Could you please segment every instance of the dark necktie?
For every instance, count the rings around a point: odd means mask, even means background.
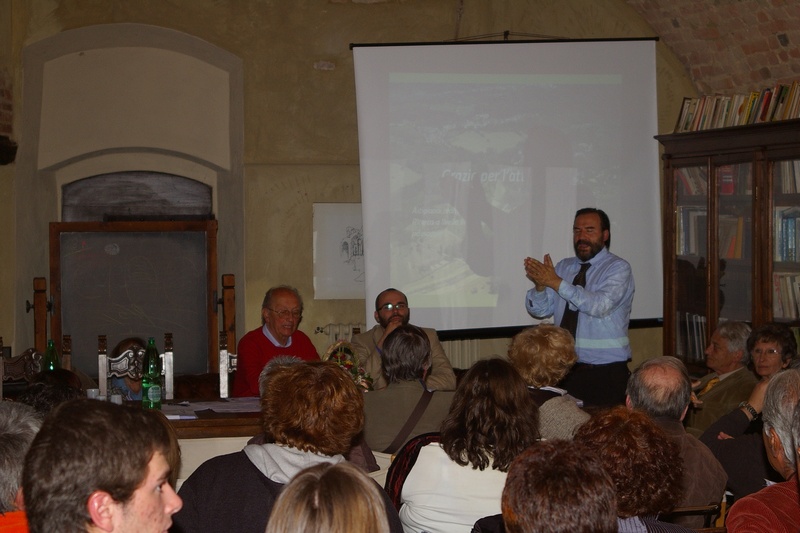
[[[578,309],[572,310],[570,307],[569,302],[567,302],[565,308],[561,321],[560,326],[570,332],[575,339],[576,334],[578,319]],[[590,263],[582,263],[579,271],[571,283],[575,286],[585,287],[586,279],[586,272],[591,265]]]

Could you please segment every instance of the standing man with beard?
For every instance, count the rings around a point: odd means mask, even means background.
[[[526,305],[529,314],[536,318],[554,317],[554,323],[572,332],[579,360],[560,385],[572,395],[582,400],[585,407],[617,405],[624,402],[627,381],[630,374],[627,363],[631,358],[628,328],[634,292],[634,282],[631,268],[628,262],[610,253],[610,224],[608,216],[600,209],[584,208],[577,211],[573,227],[573,243],[576,257],[563,259],[555,267],[549,255],[545,255],[542,262],[529,257],[524,262],[527,277],[536,285],[527,292]]]
[[[373,389],[378,390],[387,387],[387,382],[383,372],[382,355],[383,343],[387,336],[398,327],[409,323],[410,311],[406,295],[394,288],[388,288],[381,292],[376,299],[374,317],[378,324],[368,331],[353,337],[351,342],[358,358],[359,362],[373,379]],[[429,390],[454,390],[456,386],[456,379],[450,362],[446,355],[434,329],[428,328],[421,328],[428,338],[431,347],[432,367],[424,383]]]

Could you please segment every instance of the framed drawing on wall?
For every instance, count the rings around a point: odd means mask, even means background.
[[[313,208],[313,230],[314,294],[315,299],[363,299],[365,295],[364,249],[362,225],[361,203],[314,203]]]

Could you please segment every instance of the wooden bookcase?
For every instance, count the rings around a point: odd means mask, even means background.
[[[800,119],[695,132],[661,135],[655,138],[663,145],[664,193],[664,330],[664,355],[676,355],[690,365],[702,364],[709,337],[720,322],[738,320],[757,325],[774,320],[800,325],[800,147]]]

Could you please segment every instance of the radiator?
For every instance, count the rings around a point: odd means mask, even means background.
[[[441,343],[445,352],[454,368],[466,369],[471,367],[477,360],[481,359],[480,352],[480,341],[475,339],[467,339],[465,340],[455,340],[445,341]]]
[[[315,328],[315,334],[326,334],[328,337],[328,346],[329,346],[340,340],[344,340],[349,341],[353,336],[366,331],[366,324],[362,323],[333,323]]]

